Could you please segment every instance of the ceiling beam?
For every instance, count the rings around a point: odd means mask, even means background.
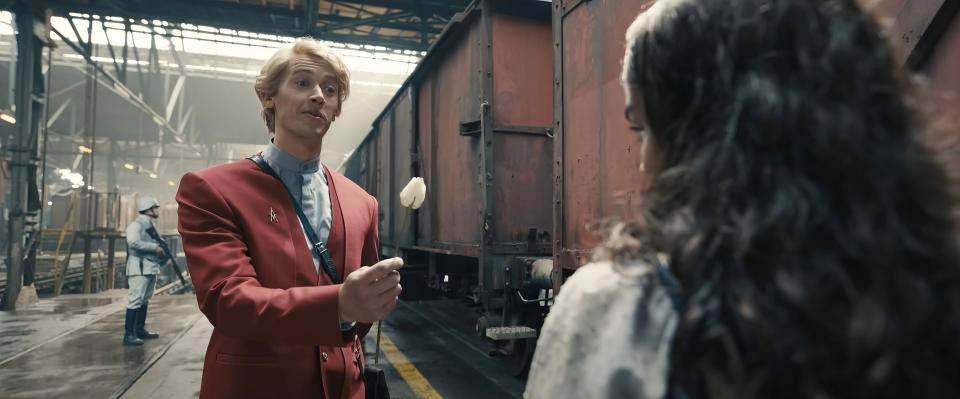
[[[410,11],[417,11],[427,8],[434,9],[443,13],[453,13],[462,11],[472,2],[469,0],[337,0],[338,3],[351,3],[357,5],[363,5],[387,8],[388,9]]]
[[[319,11],[319,0],[305,0],[306,4],[305,11],[306,15],[305,16],[306,20],[305,27],[305,33],[309,32],[315,28],[317,24],[317,20]]]
[[[362,26],[376,26],[395,21],[399,19],[409,17],[413,15],[412,13],[405,11],[397,12],[364,18],[335,18],[341,21],[329,21],[322,29],[331,31],[353,27]]]
[[[369,45],[404,50],[408,50],[425,51],[427,48],[421,45],[418,38],[405,39],[401,39],[394,36],[378,35],[355,35],[335,33],[317,30],[310,35],[318,39],[344,43],[350,43],[360,45]]]
[[[80,55],[102,75],[106,78],[96,80],[128,102],[152,118],[161,129],[165,129],[171,133],[175,141],[182,142],[181,135],[171,123],[141,99],[137,96],[133,95],[134,92],[128,88],[115,77],[109,74],[97,63],[92,58],[88,51],[71,41],[55,28],[51,28],[52,32],[59,36],[61,40],[77,53]],[[103,81],[108,80],[111,84]]]
[[[425,27],[419,23],[411,23],[399,21],[402,18],[407,18],[415,15],[405,11],[403,12],[372,17],[357,18],[339,15],[319,15],[318,19],[326,24],[314,29],[331,31],[350,27],[369,26],[409,31],[417,33],[424,32],[433,35],[438,34],[442,31],[442,27],[437,27],[435,23],[428,23]]]
[[[102,1],[81,3],[71,0],[39,0],[52,10],[54,15],[66,17],[72,12],[151,20],[160,19],[173,23],[186,23],[294,37],[302,36],[305,32],[340,42],[360,45],[369,44],[397,49],[426,50],[417,33],[417,40],[407,40],[396,35],[353,35],[344,33],[330,34],[315,24],[319,22],[349,24],[344,27],[368,26],[402,30],[418,33],[425,27],[417,22],[406,23],[390,18],[361,22],[364,18],[358,19],[340,15],[319,14],[319,0],[307,0],[306,6],[291,10],[284,5],[235,4],[209,0],[168,0],[160,2],[150,0]],[[436,11],[430,14],[450,15],[462,9],[469,1],[463,0],[353,0],[345,3],[382,7],[388,9],[421,13],[425,10]],[[436,35],[441,29],[434,24],[429,24],[429,35]],[[312,22],[312,15],[316,15],[316,22]],[[317,12],[310,11],[317,6]]]
[[[285,7],[265,6],[246,4],[231,4],[224,6],[221,2],[201,1],[169,0],[162,3],[142,0],[132,0],[120,3],[112,2],[108,3],[102,2],[81,4],[70,0],[45,0],[55,15],[66,17],[71,12],[116,16],[148,20],[159,19],[174,23],[185,23],[243,30],[257,32],[295,36],[303,33],[306,29],[303,12],[290,10]]]

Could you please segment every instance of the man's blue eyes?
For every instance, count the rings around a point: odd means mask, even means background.
[[[337,90],[336,86],[330,85],[328,85],[323,87],[323,91],[331,93],[335,93]],[[310,82],[306,80],[299,80],[295,81],[296,86],[304,87],[308,87]]]

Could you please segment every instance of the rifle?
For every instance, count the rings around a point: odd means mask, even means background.
[[[162,265],[169,259],[173,268],[176,272],[178,278],[185,288],[187,288],[188,284],[181,271],[169,246],[162,238],[157,231],[154,226],[146,228],[148,235],[156,241],[164,253],[165,257],[158,262],[158,263]]]

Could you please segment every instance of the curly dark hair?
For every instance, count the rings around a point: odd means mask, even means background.
[[[852,0],[661,0],[635,22],[629,31],[624,82],[642,95],[650,134],[661,160],[646,195],[642,220],[622,225],[605,246],[613,258],[654,252],[669,254],[671,268],[682,288],[682,308],[670,359],[670,396],[685,398],[847,398],[958,397],[960,388],[960,265],[951,210],[953,200],[944,168],[923,141],[909,101],[910,89],[896,67],[889,44],[873,20]]]

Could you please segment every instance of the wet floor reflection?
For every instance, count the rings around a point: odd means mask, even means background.
[[[117,297],[113,298],[75,298],[77,299],[59,301],[52,311],[58,313],[77,312],[75,311],[86,312],[90,308],[108,305],[123,299],[125,297]]]
[[[68,323],[81,323],[92,314],[109,311],[99,319],[61,337],[49,340],[30,352],[21,355],[0,365],[0,384],[3,388],[3,398],[30,398],[66,395],[73,397],[107,397],[115,394],[139,374],[141,367],[156,355],[196,318],[183,316],[195,313],[196,302],[193,296],[178,295],[158,297],[151,302],[151,314],[147,326],[161,334],[160,340],[152,340],[142,347],[126,347],[122,345],[123,305],[114,298],[88,298],[51,307],[60,311],[52,315],[63,315],[80,311],[84,316],[64,316]],[[25,331],[24,324],[38,330],[55,327],[56,321],[31,318],[27,321],[20,321],[20,331]],[[111,309],[103,309],[104,305],[114,305]],[[83,304],[91,306],[84,309]]]

